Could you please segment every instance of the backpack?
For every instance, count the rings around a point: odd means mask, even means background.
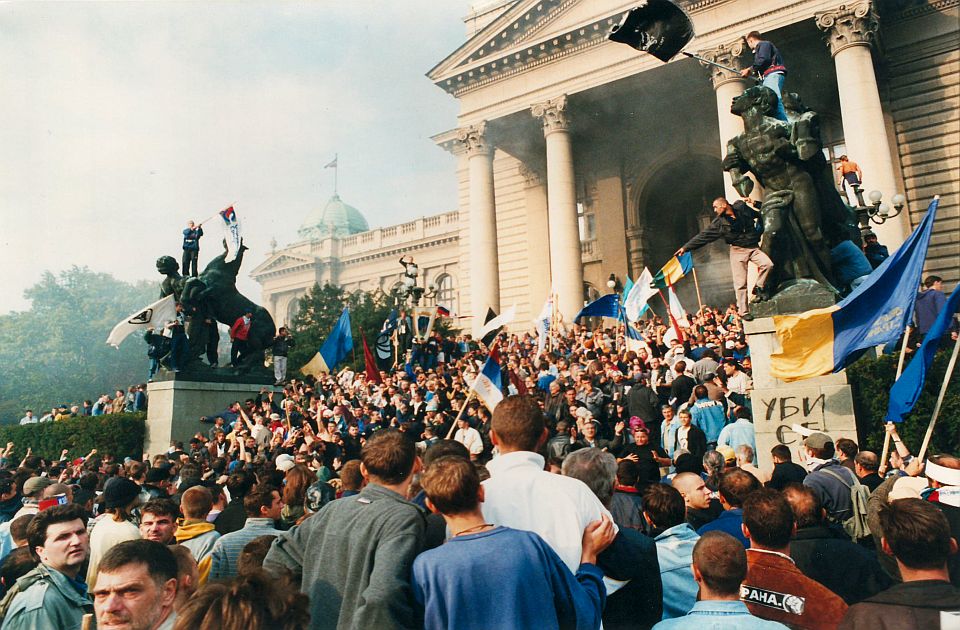
[[[842,476],[827,468],[821,470],[832,476],[850,489],[851,497],[852,515],[841,523],[844,530],[854,543],[871,534],[867,521],[868,505],[870,490],[859,481],[854,474],[854,482],[850,485]]]

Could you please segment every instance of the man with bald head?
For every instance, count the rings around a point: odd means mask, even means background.
[[[869,451],[860,451],[854,458],[854,471],[862,484],[868,487],[872,493],[883,481],[883,478],[878,474],[879,464],[879,458],[876,453]]]
[[[693,551],[692,573],[699,587],[699,596],[691,611],[683,617],[662,621],[655,626],[653,630],[700,630],[721,620],[724,628],[736,628],[744,630],[786,630],[786,626],[778,622],[762,620],[751,615],[746,605],[740,601],[740,586],[747,573],[747,558],[743,546],[737,539],[723,532],[715,531],[706,534],[698,540]]]
[[[722,511],[722,507],[719,501],[711,498],[711,492],[700,475],[690,472],[677,473],[672,482],[672,486],[679,491],[684,500],[686,508],[686,521],[692,528],[696,530],[717,518]]]

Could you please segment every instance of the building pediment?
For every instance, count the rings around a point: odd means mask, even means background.
[[[438,86],[454,95],[499,78],[512,75],[528,67],[567,52],[573,52],[604,41],[607,33],[635,2],[584,0],[519,0],[516,4],[506,10],[477,33],[427,74]]]
[[[251,271],[249,276],[255,277],[270,273],[301,268],[306,265],[312,265],[316,262],[314,258],[285,252],[277,252]]]

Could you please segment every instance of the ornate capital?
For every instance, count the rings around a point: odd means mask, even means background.
[[[475,155],[492,155],[494,148],[486,132],[486,120],[479,123],[457,129],[457,142],[469,158]]]
[[[841,51],[852,46],[869,46],[873,43],[879,27],[879,18],[871,0],[862,0],[850,4],[841,6],[834,10],[822,12],[815,14],[817,27],[827,34],[827,40],[831,50],[831,54],[835,56]]]
[[[542,182],[542,178],[539,171],[527,164],[521,162],[518,167],[518,172],[525,180],[526,187],[532,187],[540,185]]]
[[[722,44],[715,48],[700,52],[700,56],[709,61],[729,67],[738,72],[751,65],[750,51],[742,37],[734,41],[726,44]],[[743,77],[714,65],[699,61],[710,73],[711,81],[715,90],[724,84],[736,81],[743,82]]]
[[[536,104],[532,106],[531,110],[534,117],[542,119],[544,134],[547,135],[555,131],[569,130],[570,118],[567,108],[567,95],[561,95],[560,97]]]

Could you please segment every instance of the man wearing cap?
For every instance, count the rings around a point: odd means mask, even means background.
[[[851,486],[858,482],[853,472],[834,459],[835,449],[833,440],[827,433],[815,432],[803,440],[803,447],[807,458],[806,465],[808,473],[803,482],[805,486],[813,488],[817,492],[829,519],[840,524],[853,515],[853,506],[851,498]]]
[[[55,482],[47,477],[37,477],[28,478],[23,484],[23,507],[18,511],[14,515],[11,521],[28,514],[36,514],[39,510],[39,501],[43,492],[46,488]]]
[[[106,482],[101,498],[105,514],[94,526],[90,535],[90,560],[87,572],[87,585],[95,584],[100,560],[109,549],[123,541],[141,539],[139,528],[133,522],[133,511],[140,503],[140,487],[135,483],[123,477],[113,477]]]

